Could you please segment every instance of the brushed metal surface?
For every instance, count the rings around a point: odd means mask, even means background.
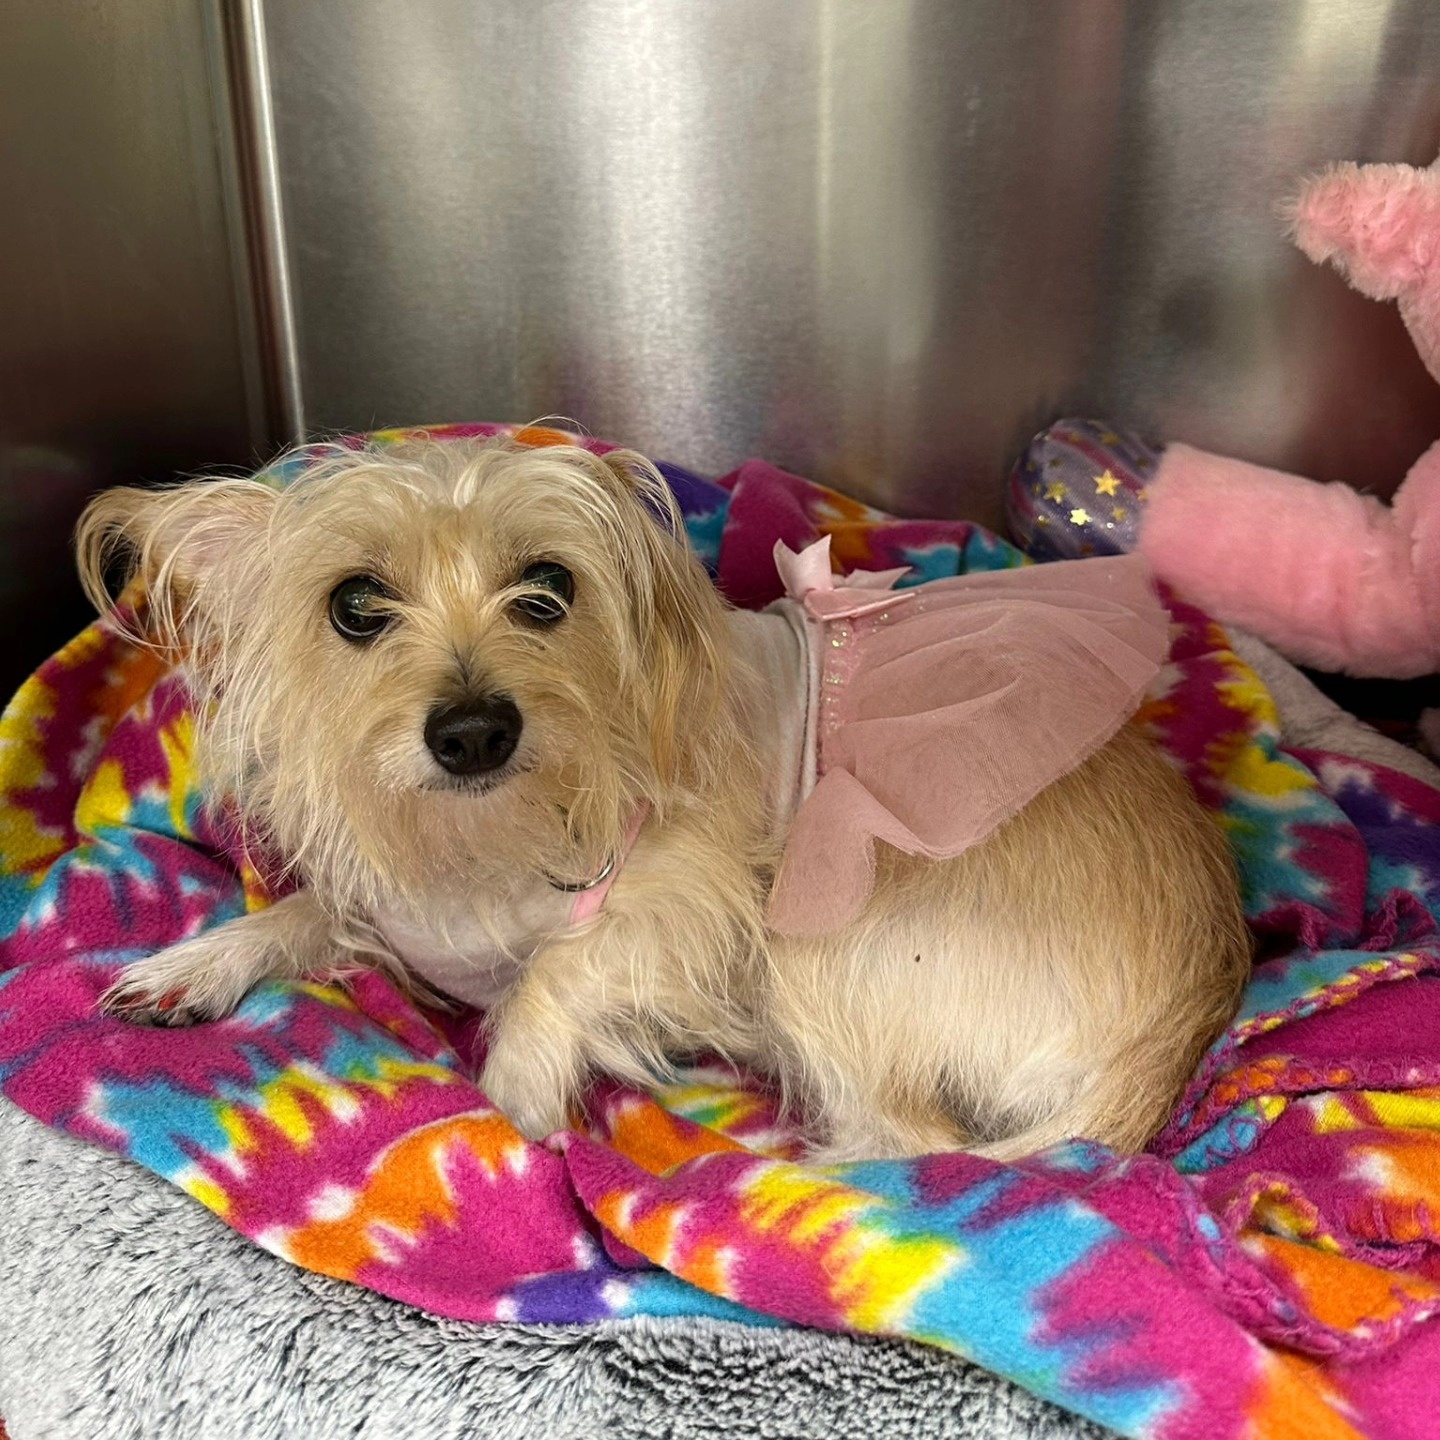
[[[229,112],[222,112],[222,144],[233,165],[226,188],[242,213],[232,246],[246,281],[239,312],[253,322],[253,349],[260,374],[257,379],[271,433],[292,442],[304,437],[306,425],[300,381],[298,339],[274,123],[273,99],[263,0],[214,0],[223,25],[213,43],[224,68]]]
[[[1332,158],[1430,160],[1440,146],[1440,7],[1431,0],[615,0],[353,0],[340,12],[319,0],[267,4],[275,116],[306,417],[317,428],[563,413],[602,433],[711,472],[758,453],[902,510],[998,518],[1001,472],[1032,430],[1061,412],[1090,412],[1252,458],[1387,490],[1440,426],[1440,404],[1391,311],[1355,296],[1288,248],[1273,209],[1300,176]]]
[[[1440,404],[1390,308],[1366,302],[1289,250],[1272,211],[1301,174],[1333,158],[1429,160],[1440,146],[1440,6],[1425,0],[637,0],[248,0],[10,0],[0,52],[0,306],[0,605],[0,684],[7,686],[82,618],[66,544],[83,496],[100,484],[252,459],[274,438],[269,396],[294,429],[567,413],[592,429],[710,472],[757,453],[908,513],[951,513],[998,521],[1001,474],[1031,429],[1073,410],[1386,492],[1440,425]],[[222,38],[239,73],[259,82],[232,135]],[[251,314],[256,275],[267,303]]]
[[[200,0],[6,0],[0,48],[0,184],[5,214],[0,229],[0,627],[0,687],[7,694],[24,673],[84,623],[87,612],[74,579],[68,536],[87,494],[119,480],[162,479],[211,464],[247,461],[268,442],[248,384],[242,309],[246,286],[232,262],[232,222],[211,38],[215,12]]]

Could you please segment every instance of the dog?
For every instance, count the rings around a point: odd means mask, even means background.
[[[223,1018],[262,980],[330,977],[360,966],[390,966],[487,1013],[482,1089],[525,1135],[539,1139],[571,1122],[588,1076],[604,1073],[643,1087],[684,1054],[717,1053],[766,1075],[804,1119],[816,1158],[831,1161],[964,1149],[1009,1159],[1078,1134],[1132,1152],[1154,1136],[1204,1050],[1234,1014],[1251,955],[1232,861],[1220,829],[1148,738],[1130,723],[973,844],[944,859],[876,843],[866,895],[831,933],[784,933],[768,911],[784,861],[791,798],[775,779],[774,618],[730,609],[688,547],[675,501],[659,472],[634,452],[421,439],[331,455],[284,489],[256,479],[209,479],[158,490],[114,488],[93,499],[76,534],[82,579],[101,612],[117,615],[106,581],[117,561],[144,587],[134,623],[146,641],[178,656],[194,697],[196,760],[207,795],[233,813],[244,837],[283,857],[298,887],[277,902],[129,965],[101,1000],[107,1012],[145,1024],[190,1024]]]

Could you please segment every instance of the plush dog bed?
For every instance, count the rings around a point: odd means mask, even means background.
[[[308,1440],[503,1437],[657,1440],[670,1436],[952,1437],[1041,1440],[1108,1434],[951,1355],[917,1344],[702,1319],[641,1318],[582,1326],[475,1325],[439,1319],[365,1289],[303,1270],[262,1251],[164,1181],[121,1158],[47,1129],[9,1104],[0,1102],[0,1375],[0,1403],[15,1440]]]
[[[1371,755],[1285,754],[1267,689],[1205,617],[1177,606],[1174,658],[1143,717],[1232,835],[1263,957],[1240,1017],[1212,1051],[1150,1156],[1125,1159],[1076,1143],[1010,1167],[961,1155],[814,1170],[744,1076],[703,1068],[648,1096],[604,1085],[591,1097],[589,1126],[548,1148],[524,1143],[473,1085],[473,1028],[422,1012],[378,976],[344,993],[317,985],[264,987],[230,1020],[184,1032],[143,1032],[98,1015],[94,999],[126,959],[265,899],[195,800],[185,693],[146,656],[96,628],[41,673],[7,714],[0,782],[0,1092],[35,1117],[166,1177],[174,1190],[6,1111],[0,1136],[5,1196],[0,1272],[7,1293],[42,1296],[33,1314],[11,1304],[0,1324],[0,1404],[20,1440],[30,1435],[362,1433],[381,1416],[389,1433],[629,1433],[692,1433],[710,1420],[725,1433],[904,1431],[1050,1433],[1069,1424],[955,1359],[964,1355],[1126,1435],[1351,1434],[1353,1417],[1398,1429],[1426,1411],[1438,1291],[1427,1237],[1440,1057],[1439,794]],[[769,548],[827,533],[847,569],[909,565],[918,577],[1020,562],[1014,551],[969,525],[897,521],[755,463],[716,485],[670,471],[697,549],[738,604],[773,599]],[[892,1337],[894,1344],[774,1327],[776,1323]],[[271,477],[291,484],[304,458]]]

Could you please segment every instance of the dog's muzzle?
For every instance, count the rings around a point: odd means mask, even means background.
[[[456,704],[440,705],[429,714],[424,731],[425,742],[438,764],[451,775],[466,777],[486,774],[501,768],[515,752],[523,727],[522,717],[513,700],[504,694]]]

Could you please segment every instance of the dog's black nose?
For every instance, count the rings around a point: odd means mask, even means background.
[[[514,754],[523,726],[522,717],[515,703],[508,696],[500,695],[462,703],[437,707],[428,717],[424,732],[426,744],[437,761],[446,771],[457,776],[480,775],[500,768]]]

